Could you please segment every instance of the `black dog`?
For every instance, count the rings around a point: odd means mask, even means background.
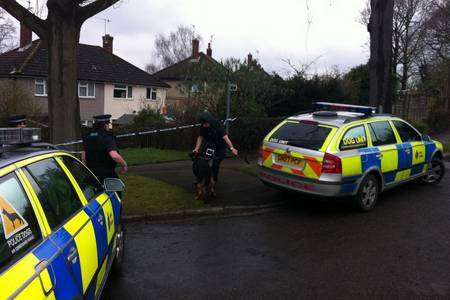
[[[208,197],[212,196],[213,198],[215,195],[215,183],[212,179],[212,169],[211,171],[212,158],[204,155],[198,155],[191,152],[190,156],[193,162],[193,167],[192,165],[194,175],[196,178],[196,185],[195,183],[196,190],[196,200],[202,200],[206,202],[208,201]]]
[[[10,213],[4,209],[3,208],[2,213],[3,215],[7,217],[12,224],[14,229],[16,229],[15,222],[17,220],[19,220],[20,225],[19,226],[23,225],[23,220],[15,213]]]

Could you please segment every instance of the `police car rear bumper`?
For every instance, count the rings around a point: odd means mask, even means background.
[[[344,184],[340,181],[333,182],[309,179],[300,177],[264,167],[262,166],[258,166],[257,173],[260,180],[264,183],[274,187],[284,189],[315,195],[329,197],[336,197],[352,195],[354,194],[357,186],[356,182],[348,184],[349,183]]]

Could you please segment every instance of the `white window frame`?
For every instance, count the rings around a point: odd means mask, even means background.
[[[48,96],[47,89],[47,80],[45,79],[35,79],[35,96],[41,97],[45,97]],[[39,94],[37,93],[37,89],[36,87],[38,84],[43,86],[44,93],[43,94]]]
[[[78,94],[79,98],[86,99],[95,99],[96,95],[96,86],[94,82],[78,82]],[[82,87],[86,88],[86,96],[81,96],[80,90]],[[93,95],[89,95],[89,86],[92,86],[93,84]]]
[[[146,89],[146,100],[152,101],[156,101],[158,100],[157,93],[158,90],[155,88],[151,87],[147,87]],[[147,97],[148,95],[148,90],[150,90],[150,98]],[[153,92],[155,97],[153,98],[152,99]]]
[[[113,90],[113,99],[120,100],[133,100],[133,86],[129,85],[117,84],[115,84]],[[125,91],[126,95],[126,97],[125,98],[115,97],[114,94],[115,90],[118,90]],[[130,98],[129,91],[131,87],[131,96]]]

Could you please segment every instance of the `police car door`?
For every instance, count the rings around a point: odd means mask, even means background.
[[[54,288],[55,296],[62,299],[71,299],[89,294],[95,286],[95,277],[98,266],[96,245],[94,228],[88,214],[84,211],[84,207],[71,181],[55,158],[49,158],[26,165],[23,170],[33,189],[36,193],[43,210],[47,224],[52,232],[49,238],[60,250],[63,261],[52,261],[51,265],[55,274]]]
[[[398,168],[399,170],[398,157],[399,153],[397,147],[397,140],[393,129],[388,121],[376,121],[368,124],[372,145],[374,150],[375,157],[370,158],[371,164],[379,165],[384,178],[385,184],[389,185],[398,181]]]
[[[402,149],[408,149],[411,155],[406,157],[407,161],[404,162],[406,168],[410,168],[410,172],[409,176],[414,176],[419,175],[426,171],[426,153],[425,145],[422,140],[421,136],[415,129],[405,122],[399,120],[395,120],[391,122],[393,123],[402,142]]]
[[[36,252],[42,250],[48,241],[45,237],[45,230],[43,225],[37,217],[37,207],[28,190],[23,188],[19,180],[19,174],[14,172],[5,175],[0,178],[0,299],[14,298],[23,299],[37,299],[54,298],[53,286],[51,278],[54,278],[54,274],[46,261],[40,259]]]
[[[114,241],[115,226],[113,206],[109,197],[105,192],[103,187],[91,172],[80,162],[71,156],[63,155],[60,158],[67,169],[74,178],[76,187],[88,203],[86,207],[85,211],[90,217],[94,227],[97,250],[97,259],[99,263],[100,270],[98,270],[98,275],[96,280],[95,295],[99,294],[102,286],[107,277],[106,275],[107,269],[113,258],[111,254]]]

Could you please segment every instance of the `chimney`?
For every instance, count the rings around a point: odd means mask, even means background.
[[[248,66],[252,66],[253,64],[253,57],[251,53],[249,53],[248,56],[248,61],[247,59]]]
[[[212,52],[211,43],[208,43],[207,54],[208,57],[212,57]]]
[[[113,53],[113,39],[114,39],[111,35],[107,34],[104,36],[103,37],[103,47],[107,52],[112,53]]]
[[[193,39],[192,44],[192,58],[195,59],[199,58],[199,40],[197,39]]]
[[[26,26],[22,23],[20,23],[20,48],[23,48],[27,46],[32,43],[32,31]]]

